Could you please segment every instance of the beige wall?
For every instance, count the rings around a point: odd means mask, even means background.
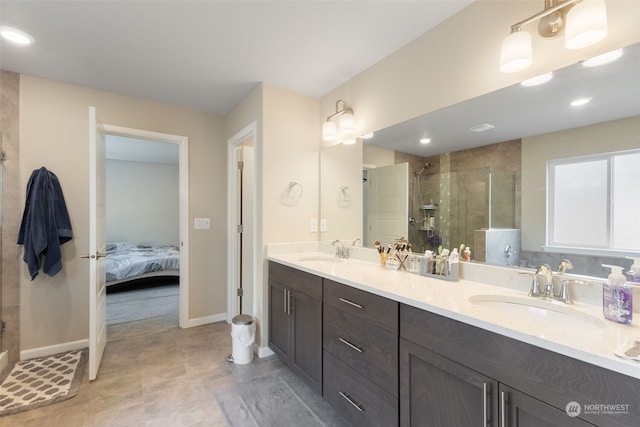
[[[257,123],[257,136],[254,142],[256,160],[257,194],[256,212],[260,212],[261,220],[256,232],[259,249],[262,255],[256,262],[254,271],[258,286],[254,295],[256,302],[257,334],[256,343],[263,347],[267,345],[268,317],[268,301],[267,264],[265,260],[264,243],[318,240],[318,234],[310,232],[309,225],[311,218],[318,218],[319,208],[319,145],[318,100],[289,91],[263,82],[226,117],[226,137],[230,138],[253,122]],[[282,204],[281,197],[291,181],[299,183],[303,189],[303,194],[295,205]]]
[[[360,141],[356,143],[349,145],[340,144],[321,150],[320,157],[322,182],[321,189],[321,199],[322,205],[321,218],[326,220],[328,230],[320,234],[320,239],[324,241],[332,241],[336,239],[349,241],[353,241],[357,238],[363,239],[363,179],[362,168],[352,166],[363,162],[363,145]]]
[[[541,246],[545,244],[546,231],[545,227],[546,215],[546,164],[548,160],[640,148],[640,116],[628,118],[529,138],[522,139],[522,208],[521,217],[522,229],[521,244],[522,250],[535,251],[540,251]]]
[[[546,40],[533,35],[533,65],[525,71],[511,74],[501,74],[498,69],[500,43],[509,32],[510,26],[542,10],[543,1],[512,1],[478,0],[454,16],[322,97],[320,101],[320,123],[335,112],[335,101],[342,98],[353,109],[359,133],[363,134],[381,129],[502,88],[550,70],[561,68],[588,57],[640,41],[640,2],[611,0],[606,2],[609,27],[609,33],[604,40],[589,48],[573,51],[565,49],[562,39]],[[529,31],[536,32],[536,24],[532,23]]]
[[[591,56],[640,41],[640,2],[611,0],[606,1],[609,27],[609,34],[604,40],[589,48],[573,51],[564,48],[562,39],[544,40],[536,35],[532,36],[534,63],[529,69],[518,73],[503,74],[498,71],[500,43],[509,32],[510,26],[542,10],[544,2],[540,0],[512,1],[478,0],[454,16],[321,98],[320,111],[321,122],[334,112],[336,100],[342,98],[353,108],[357,124],[362,134],[392,125],[510,85],[553,69],[557,69]],[[527,29],[535,33],[537,24],[533,23]]]
[[[210,114],[140,99],[22,75],[20,88],[20,172],[21,206],[24,206],[24,189],[32,170],[44,166],[57,175],[62,185],[74,232],[74,239],[63,246],[64,271],[51,278],[41,273],[32,283],[22,264],[20,278],[20,335],[22,351],[45,346],[86,339],[88,335],[88,263],[79,256],[88,253],[89,204],[88,199],[88,106],[95,106],[101,121],[106,124],[185,136],[189,137],[190,197],[190,225],[195,217],[211,217],[212,230],[190,230],[190,276],[189,319],[195,319],[226,312],[226,254],[220,250],[226,243],[226,176],[225,172],[226,158],[222,118]]]

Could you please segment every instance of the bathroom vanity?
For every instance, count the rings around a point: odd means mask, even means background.
[[[567,310],[565,323],[562,316],[536,322],[524,310],[522,316],[514,316],[509,306],[503,313],[499,298],[529,298],[524,291],[463,280],[453,283],[386,269],[373,262],[334,259],[330,254],[297,253],[269,254],[270,311],[269,346],[353,425],[371,426],[408,425],[511,426],[623,426],[640,425],[640,364],[616,358],[612,353],[620,342],[640,337],[638,327],[613,324],[598,318],[596,308],[577,302],[575,319]]]

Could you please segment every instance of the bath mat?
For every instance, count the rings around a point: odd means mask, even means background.
[[[282,368],[255,378],[246,382],[237,384],[227,389],[216,392],[216,400],[222,410],[228,425],[232,427],[301,426],[309,427],[318,426],[347,426],[346,421],[335,412],[322,397],[287,368]]]
[[[0,417],[45,406],[68,399],[76,395],[81,382],[88,354],[88,349],[62,353],[45,357],[17,362],[14,366],[5,368],[1,377],[0,392]]]

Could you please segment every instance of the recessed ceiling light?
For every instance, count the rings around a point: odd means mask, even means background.
[[[551,80],[553,76],[553,72],[547,72],[549,73],[542,74],[532,78],[522,81],[520,84],[525,87],[535,86],[543,84]]]
[[[369,139],[373,138],[374,134],[374,132],[370,132],[361,136],[362,139]]]
[[[582,97],[584,98],[580,98],[576,99],[569,104],[574,107],[584,105],[590,102],[592,98],[590,97]]]
[[[621,48],[593,57],[588,59],[582,62],[583,66],[590,67],[602,65],[606,64],[610,62],[614,61],[622,56],[623,52],[623,48]]]
[[[0,36],[7,40],[18,44],[25,45],[34,43],[34,38],[30,35],[25,32],[15,28],[6,26],[0,26]]]
[[[480,124],[470,127],[469,130],[475,132],[482,132],[487,131],[494,128],[496,126],[486,123],[482,124]]]
[[[422,138],[418,141],[422,144],[428,144],[432,141],[431,138]]]

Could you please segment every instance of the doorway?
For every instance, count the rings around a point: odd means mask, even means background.
[[[108,340],[114,340],[121,336],[137,335],[185,325],[188,317],[188,252],[188,138],[180,136],[105,125],[107,144],[107,185],[113,184],[121,189],[107,189],[107,197],[116,207],[107,205],[107,259],[117,252],[121,255],[121,259],[129,259],[129,254],[140,258],[141,263],[126,263],[123,270],[117,270],[117,256],[114,257],[115,272],[107,272],[107,318],[114,316],[121,327],[111,328]],[[134,305],[134,311],[129,311],[125,307]],[[136,192],[145,194],[136,199]],[[109,305],[111,299],[113,303],[111,313]]]

